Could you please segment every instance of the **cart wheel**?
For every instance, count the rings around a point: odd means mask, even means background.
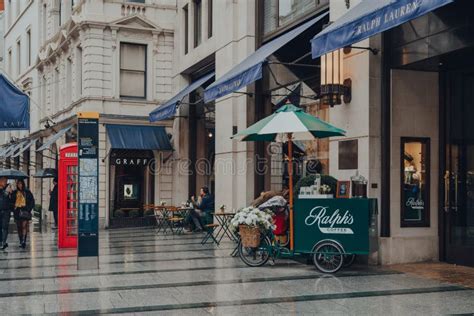
[[[269,260],[270,256],[270,250],[271,244],[270,240],[268,236],[265,236],[261,238],[260,246],[255,248],[244,247],[240,241],[238,247],[240,259],[247,265],[251,267],[258,267],[263,265]]]
[[[345,268],[349,267],[354,263],[356,256],[355,254],[348,254],[344,255],[344,260],[343,267],[345,267]]]
[[[317,269],[324,273],[334,273],[341,269],[343,265],[344,261],[344,257],[343,252],[341,248],[338,244],[332,241],[328,240],[319,243],[314,250],[313,258],[313,262]]]

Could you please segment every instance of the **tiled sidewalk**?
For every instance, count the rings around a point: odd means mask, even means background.
[[[278,260],[275,266],[268,265],[260,268],[248,268],[239,259],[228,256],[234,247],[232,242],[224,242],[218,247],[200,244],[200,236],[189,235],[177,236],[156,236],[152,229],[129,229],[100,232],[100,269],[95,271],[77,271],[75,250],[57,251],[54,233],[32,234],[32,243],[25,251],[15,246],[12,233],[9,251],[0,253],[0,310],[2,315],[66,313],[72,315],[117,314],[184,315],[294,315],[298,314],[367,315],[426,315],[470,313],[474,312],[474,290],[413,274],[392,270],[362,267],[345,270],[333,276],[322,275],[312,266],[288,260]]]
[[[420,263],[408,264],[394,265],[387,267],[393,270],[403,272],[408,274],[439,281],[469,287],[474,289],[474,268],[439,262],[437,263]]]

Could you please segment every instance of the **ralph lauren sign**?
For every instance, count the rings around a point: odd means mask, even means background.
[[[357,5],[350,9],[346,15],[337,20],[314,37],[311,42],[312,48],[312,58],[314,59],[337,49],[352,45],[372,36],[390,29],[428,13],[447,4],[452,3],[454,0],[395,0],[389,1],[373,0],[362,1]]]

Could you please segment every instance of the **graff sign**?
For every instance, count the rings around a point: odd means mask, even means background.
[[[354,232],[349,226],[354,223],[354,218],[349,210],[343,211],[336,209],[331,215],[328,211],[328,207],[322,206],[316,206],[310,211],[309,215],[305,218],[305,225],[310,226],[317,224],[319,230],[324,234],[354,234]]]

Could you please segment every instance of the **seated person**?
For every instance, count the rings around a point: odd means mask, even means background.
[[[186,221],[190,227],[189,226],[189,231],[191,231],[193,225],[194,227],[194,231],[199,232],[203,231],[203,225],[209,221],[210,213],[214,212],[214,197],[210,194],[208,186],[203,186],[200,190],[200,196],[196,203],[194,196],[191,197],[191,201],[195,208],[196,209],[191,210],[188,217]]]

